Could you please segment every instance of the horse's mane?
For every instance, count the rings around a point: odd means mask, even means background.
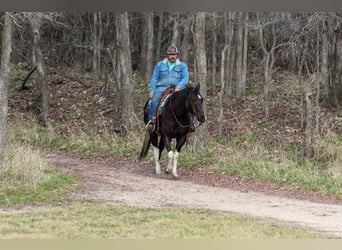
[[[189,90],[192,90],[193,88],[192,86],[188,85],[187,87],[177,92],[174,92],[171,97],[173,101],[176,98],[178,98],[178,96],[187,96],[189,92]]]

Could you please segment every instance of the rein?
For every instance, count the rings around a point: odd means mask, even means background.
[[[171,95],[169,102],[170,100],[170,107],[172,114],[178,125],[179,126],[183,128],[187,128],[191,127],[191,122],[192,122],[190,119],[190,124],[188,125],[184,125],[180,123],[175,114],[172,106],[171,99],[172,101],[172,97]],[[198,126],[194,126],[195,128],[199,127],[202,123],[201,122]],[[191,101],[190,104],[193,110],[193,105]]]

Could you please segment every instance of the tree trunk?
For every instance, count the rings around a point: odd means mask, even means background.
[[[231,95],[233,91],[232,92],[233,82],[233,73],[235,57],[235,46],[233,46],[234,38],[234,26],[235,12],[229,12],[228,15],[228,24],[225,20],[226,25],[225,30],[225,43],[229,45],[227,50],[227,54],[226,59],[227,57],[225,68],[226,66],[226,78],[227,84],[225,84],[225,93]],[[226,12],[225,15],[226,17]]]
[[[217,27],[216,12],[214,12],[212,13],[213,17],[213,23],[212,36],[213,40],[212,47],[212,91],[211,91],[214,96],[216,92],[216,70],[217,60],[216,56],[217,42],[217,35],[216,31]]]
[[[1,38],[2,38],[1,52],[0,71],[0,167],[2,166],[3,160],[3,155],[5,148],[7,132],[7,124],[8,102],[8,85],[10,70],[10,56],[12,48],[11,49],[12,43],[12,23],[10,13],[6,12],[4,16],[4,21],[2,29],[2,34]]]
[[[132,70],[131,55],[130,46],[128,14],[126,12],[118,14],[117,19],[118,50],[120,67],[121,87],[121,116],[122,124],[125,126],[126,130],[131,129],[135,122],[136,117],[134,113],[133,96]]]
[[[102,29],[102,22],[101,13],[97,12],[96,11],[93,15],[94,22],[93,39],[93,66],[94,80],[99,80],[100,76],[101,53],[101,49]]]
[[[161,54],[161,44],[162,40],[163,26],[163,13],[159,13],[159,20],[158,33],[157,37],[156,54],[156,60],[154,61],[158,61],[160,59],[161,55],[160,52]]]
[[[248,56],[247,58],[248,52],[248,12],[246,12],[244,13],[243,26],[244,27],[243,34],[243,50],[242,65],[241,78],[242,94],[245,95],[246,95],[247,76],[247,62]]]
[[[236,97],[240,98],[244,95],[244,91],[242,79],[242,71],[243,51],[243,33],[244,29],[243,20],[243,14],[241,11],[238,15],[237,31],[236,42],[236,76],[237,80],[236,89]]]
[[[306,120],[305,118],[306,124],[305,133],[304,152],[304,156],[309,157],[311,157],[313,154],[313,150],[312,143],[313,137],[312,118],[312,108],[311,93],[307,93],[305,97],[306,109]]]
[[[265,112],[265,116],[266,120],[269,120],[269,92],[271,84],[274,62],[275,60],[274,53],[276,46],[276,39],[274,23],[271,23],[271,35],[272,41],[269,42],[271,43],[269,51],[264,40],[263,30],[264,28],[260,22],[259,16],[257,13],[257,18],[259,29],[259,35],[261,47],[264,54],[264,58],[265,62],[264,63],[264,81],[265,79],[264,86],[264,90]]]
[[[191,14],[187,19],[186,22],[184,29],[184,35],[181,46],[181,50],[180,52],[182,61],[183,61],[188,64],[189,52],[189,44],[190,28],[193,17]]]
[[[173,31],[172,36],[171,45],[176,46],[178,46],[179,33],[178,29],[179,23],[179,18],[180,18],[178,13],[174,13],[173,16],[174,22],[173,27]]]
[[[146,67],[147,59],[146,61],[147,49],[147,35],[146,37],[147,31],[147,13],[142,13],[142,22],[141,35],[140,39],[141,41],[140,58],[139,69],[142,76],[145,76],[144,72],[146,71]]]
[[[329,88],[328,90],[329,82],[329,72],[328,68],[329,48],[329,44],[327,32],[326,28],[327,29],[325,21],[323,21],[322,41],[322,46],[321,51],[322,51],[321,55],[322,59],[321,60],[321,64],[322,92],[322,97],[324,101],[324,102],[329,103]]]
[[[340,23],[336,30],[335,50],[333,58],[334,62],[333,78],[332,87],[332,92],[335,106],[342,106],[342,26]]]
[[[41,39],[40,31],[41,23],[41,18],[38,13],[32,13],[29,17],[30,24],[33,32],[33,51],[34,61],[37,69],[38,75],[38,79],[40,86],[40,97],[39,118],[38,116],[40,122],[43,127],[50,127],[48,116],[49,112],[50,95],[48,87],[48,82],[46,78],[46,73],[44,59],[41,49],[40,39]]]
[[[205,13],[201,12],[195,15],[195,23],[194,42],[195,46],[196,68],[196,72],[197,76],[196,78],[201,85],[201,93],[205,101],[203,103],[203,109],[206,115],[207,111],[207,106],[206,102],[207,96],[207,71],[205,47]],[[208,132],[206,123],[205,123],[197,129],[195,136],[195,144],[199,144],[204,145],[207,143],[208,137]]]
[[[219,115],[217,120],[218,122],[218,127],[217,134],[220,138],[222,136],[223,118],[224,114],[223,103],[223,95],[225,88],[225,83],[224,79],[225,71],[225,58],[226,52],[230,45],[231,44],[227,44],[222,51],[221,56],[221,68],[220,73],[221,71],[220,78],[221,86],[219,94]]]
[[[152,58],[153,56],[153,42],[154,38],[153,33],[153,12],[150,12],[146,14],[146,27],[147,41],[146,60],[146,68],[144,76],[146,81],[150,80],[152,74],[153,66]]]

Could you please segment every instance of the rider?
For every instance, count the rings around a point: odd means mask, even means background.
[[[165,90],[175,86],[175,92],[185,88],[187,86],[189,79],[189,75],[188,68],[187,64],[183,62],[178,59],[178,50],[176,46],[171,46],[166,50],[167,57],[157,63],[154,69],[153,73],[148,90],[148,97],[151,101],[149,106],[148,115],[148,121],[146,127],[151,133],[155,127],[156,117],[155,113],[162,95]]]

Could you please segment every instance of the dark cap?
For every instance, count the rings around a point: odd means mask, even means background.
[[[177,47],[173,46],[169,46],[171,47],[168,47],[167,52],[167,54],[178,54],[178,50]]]

